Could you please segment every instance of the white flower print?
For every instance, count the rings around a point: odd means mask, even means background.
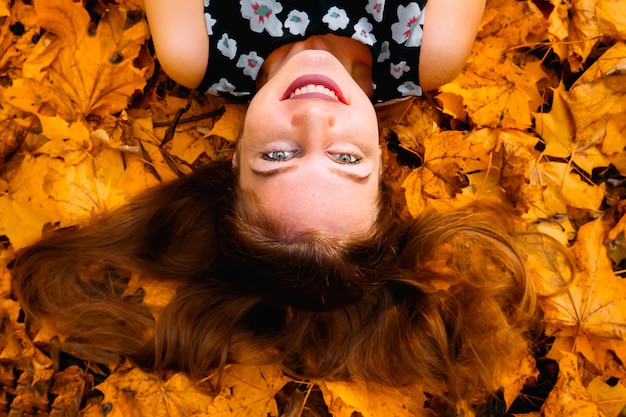
[[[410,70],[410,66],[406,65],[406,61],[401,61],[400,63],[396,64],[391,63],[390,66],[390,73],[394,78],[398,79],[406,72]]]
[[[284,25],[289,30],[292,35],[304,35],[307,27],[310,22],[308,15],[304,12],[296,10],[292,10],[288,15]]]
[[[236,40],[229,38],[228,34],[224,33],[221,38],[217,43],[217,47],[220,52],[225,56],[232,60],[236,56],[237,48],[237,44]]]
[[[422,90],[420,86],[410,81],[406,81],[396,89],[401,93],[402,93],[402,96],[421,96],[422,94]]]
[[[209,7],[210,1],[211,0],[204,0],[204,7]]]
[[[283,35],[282,22],[275,16],[283,10],[282,4],[275,0],[240,0],[241,9],[240,10],[243,17],[250,20],[250,29],[256,33],[260,33],[266,30],[272,37],[279,37]]]
[[[335,31],[339,29],[345,29],[349,23],[349,19],[345,10],[339,8],[333,5],[328,11],[322,18],[322,22],[326,23],[331,30]]]
[[[355,32],[352,36],[352,39],[358,40],[367,45],[374,45],[376,42],[376,37],[370,32],[373,28],[372,24],[368,21],[366,17],[361,17],[355,26],[354,25]]]
[[[212,84],[208,91],[210,93],[214,94],[218,92],[232,92],[237,88],[232,84],[225,78],[220,78],[219,82],[217,83]]]
[[[381,49],[377,59],[377,62],[383,62],[388,59],[390,58],[390,54],[389,43],[388,41],[384,41],[381,45]]]
[[[264,60],[261,56],[260,58],[254,50],[248,54],[243,54],[240,56],[236,65],[239,68],[243,68],[243,74],[250,76],[255,81],[262,64],[263,64]]]
[[[213,32],[212,27],[216,22],[215,18],[214,20],[209,13],[204,13],[206,27],[209,35],[213,35]]]
[[[376,22],[382,22],[385,0],[369,0],[365,8],[367,12],[371,14]]]
[[[424,20],[424,15],[418,4],[414,2],[405,7],[400,4],[397,9],[397,13],[399,21],[395,23],[391,26],[393,40],[400,44],[405,43],[406,46],[411,47],[417,47],[421,45],[422,37],[422,28]]]

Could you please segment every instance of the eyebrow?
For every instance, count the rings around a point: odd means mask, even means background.
[[[331,167],[331,171],[342,177],[346,178],[356,183],[361,184],[365,184],[369,179],[372,173],[368,173],[365,175],[360,175],[353,172],[340,169],[339,168]],[[253,173],[257,176],[265,178],[273,177],[282,173],[293,171],[297,169],[297,165],[291,165],[279,167],[265,171],[261,171],[250,168]]]

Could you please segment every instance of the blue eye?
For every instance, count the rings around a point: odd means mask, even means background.
[[[296,152],[292,151],[279,150],[275,151],[272,151],[267,153],[263,153],[261,154],[263,159],[270,161],[280,162],[281,161],[285,161],[290,159],[294,156]]]
[[[342,164],[356,164],[360,162],[362,158],[357,158],[357,157],[351,154],[347,153],[335,153],[330,155],[339,163]]]

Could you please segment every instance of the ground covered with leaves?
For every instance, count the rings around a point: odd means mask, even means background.
[[[382,138],[387,142],[386,167],[409,214],[417,217],[430,204],[446,210],[478,199],[497,198],[525,219],[528,230],[546,233],[567,247],[576,270],[572,276],[564,257],[528,252],[528,264],[540,293],[549,295],[569,281],[566,290],[540,300],[546,337],[537,341],[532,357],[502,377],[504,390],[484,412],[488,415],[567,416],[622,416],[626,400],[626,236],[626,3],[620,0],[489,0],[481,29],[466,69],[456,80],[425,96],[379,110]],[[325,381],[291,381],[274,367],[228,369],[218,394],[176,372],[160,377],[123,364],[88,364],[50,345],[58,337],[46,329],[26,329],[19,304],[11,297],[9,267],[16,251],[55,228],[86,224],[147,188],[185,174],[209,159],[230,159],[246,107],[199,95],[174,85],[159,70],[153,56],[141,0],[0,0],[0,415],[19,416],[235,416],[404,416],[421,415],[408,399],[387,388]],[[139,279],[130,285],[144,288],[148,306],[159,307],[173,291]],[[474,411],[460,408],[462,414],[471,416]]]

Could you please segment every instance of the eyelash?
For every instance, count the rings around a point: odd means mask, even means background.
[[[281,162],[286,161],[294,157],[296,153],[296,151],[279,150],[275,150],[267,153],[262,153],[262,158],[268,161],[275,162]],[[277,153],[288,154],[290,154],[281,158],[280,159],[275,156],[274,157],[270,156]]]
[[[262,158],[268,161],[275,162],[282,162],[287,161],[291,159],[296,155],[297,151],[276,150],[266,153],[262,153]],[[357,157],[352,154],[343,152],[344,153],[333,153],[329,154],[337,161],[335,162],[345,165],[352,165],[360,163],[363,159],[361,157]],[[346,155],[350,158],[350,161],[341,161],[338,157]],[[274,154],[279,154],[277,153],[285,154],[282,157],[272,156]]]
[[[334,153],[330,155],[332,155],[338,163],[346,165],[350,165],[357,164],[361,162],[362,158],[358,157],[355,156],[349,153]],[[342,161],[337,158],[338,156],[342,156],[343,155],[347,155],[347,156],[352,159],[348,162]]]

